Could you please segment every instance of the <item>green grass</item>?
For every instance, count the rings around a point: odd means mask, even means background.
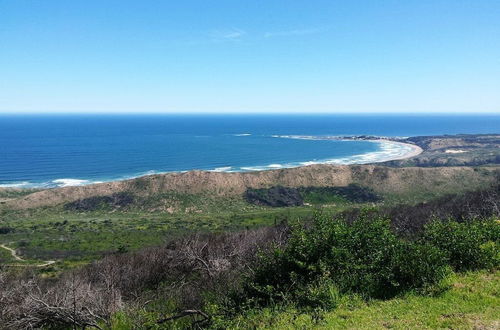
[[[18,267],[37,265],[44,263],[46,261],[30,259],[18,260],[13,257],[10,251],[7,250],[1,247],[0,248],[0,265],[7,265],[10,267]],[[10,248],[13,248],[12,244],[4,244]]]
[[[253,329],[257,328],[268,329],[385,329],[389,328],[398,329],[442,329],[446,328],[457,329],[496,329],[500,327],[500,273],[483,271],[459,275],[455,275],[451,280],[451,288],[436,296],[428,296],[409,294],[402,297],[384,301],[378,300],[364,302],[360,299],[352,298],[348,299],[335,310],[321,314],[304,314],[292,308],[277,311],[270,308],[252,311],[231,321],[226,327],[234,329]]]
[[[109,253],[134,250],[144,247],[157,245],[183,234],[195,231],[228,231],[274,224],[284,219],[291,220],[310,217],[315,207],[321,207],[330,212],[336,212],[352,207],[366,205],[375,205],[371,203],[363,204],[350,203],[337,196],[327,198],[313,194],[308,195],[305,201],[316,206],[281,208],[270,208],[248,204],[241,196],[219,196],[207,193],[195,194],[188,194],[169,192],[139,198],[134,205],[118,210],[107,208],[86,212],[66,211],[63,206],[47,207],[15,211],[0,207],[0,227],[14,227],[14,232],[0,235],[0,243],[12,243],[8,246],[19,249],[21,255],[27,259],[44,260],[61,260],[78,264],[83,260],[91,261]],[[443,183],[443,187],[432,187],[423,192],[413,191],[406,194],[384,194],[384,200],[376,205],[392,205],[403,201],[413,203],[441,195],[449,191],[447,185]],[[463,188],[475,186],[467,181]]]
[[[14,261],[14,259],[9,251],[6,250],[2,248],[0,248],[0,264],[3,263],[10,263]]]
[[[88,212],[65,211],[62,207],[50,208],[41,208],[25,211],[4,211],[0,216],[0,227],[9,227],[15,230],[6,234],[0,234],[0,243],[8,243],[9,247],[19,249],[22,258],[40,260],[57,260],[66,261],[66,265],[73,263],[79,264],[83,261],[89,261],[97,259],[108,253],[112,253],[136,250],[144,247],[158,245],[173,238],[189,233],[211,231],[222,232],[269,225],[285,220],[293,221],[300,218],[307,218],[313,213],[313,207],[275,208],[257,207],[239,201],[207,199],[202,203],[197,203],[199,196],[181,196],[177,196],[179,203],[185,206],[172,213],[159,209],[155,211],[144,211],[137,208],[126,210],[103,210]],[[330,206],[325,209],[334,212],[342,209],[346,206]],[[197,209],[189,209],[193,205],[197,205]],[[149,201],[153,206],[156,201]]]

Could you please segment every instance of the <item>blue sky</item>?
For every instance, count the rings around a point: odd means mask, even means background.
[[[500,112],[500,1],[463,0],[291,1],[255,0],[251,1],[219,0],[182,1],[124,0],[52,0],[48,1],[0,0],[0,112],[265,112]]]

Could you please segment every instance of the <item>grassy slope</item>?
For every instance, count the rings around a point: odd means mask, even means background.
[[[191,212],[179,212],[171,214],[166,212],[147,212],[139,210],[116,211],[104,210],[82,213],[70,212],[59,209],[39,209],[26,212],[16,212],[4,214],[0,219],[0,226],[15,228],[13,232],[6,234],[0,234],[0,243],[9,243],[10,247],[19,249],[23,258],[39,260],[67,260],[54,265],[64,267],[72,263],[99,258],[104,254],[121,250],[135,250],[143,247],[156,245],[185,233],[200,231],[225,231],[273,224],[284,219],[292,220],[312,215],[313,207],[276,208],[255,207],[244,203],[237,203],[231,207],[221,208],[221,211],[207,210],[201,213]],[[326,207],[331,212],[339,211],[349,206],[345,204]]]
[[[241,198],[248,188],[267,188],[278,185],[288,187],[306,187],[311,186],[320,187],[343,186],[353,183],[374,189],[376,193],[398,195],[402,201],[407,201],[416,190],[424,194],[437,192],[450,193],[461,191],[465,187],[472,188],[491,183],[495,177],[495,172],[499,171],[498,167],[471,168],[467,167],[425,168],[395,168],[365,165],[340,166],[326,165],[312,165],[303,167],[269,171],[243,173],[239,172],[227,173],[197,171],[148,176],[130,180],[75,187],[67,187],[45,190],[12,200],[4,201],[0,209],[26,209],[59,205],[65,203],[96,196],[104,196],[124,192],[137,196],[140,203],[145,198],[148,209],[179,209],[179,203],[188,202],[182,195],[204,195],[209,198],[226,197]]]
[[[321,320],[315,321],[311,315],[301,314],[292,309],[279,312],[274,312],[269,309],[256,311],[234,321],[229,327],[236,329],[260,328],[281,329],[336,329],[340,328],[353,329],[384,329],[388,328],[403,329],[445,328],[462,329],[500,329],[500,273],[475,272],[462,275],[458,275],[453,279],[451,289],[435,297],[411,294],[404,297],[384,301],[358,302],[351,301],[347,302],[334,311],[324,314]]]
[[[8,263],[13,262],[15,261],[10,252],[0,247],[0,264],[3,263]]]
[[[16,229],[12,233],[0,234],[0,243],[8,243],[12,247],[18,249],[24,258],[38,260],[69,260],[73,262],[95,259],[109,252],[132,250],[147,246],[157,245],[168,239],[183,233],[197,231],[224,231],[272,224],[286,218],[290,220],[307,217],[312,214],[314,207],[270,208],[252,205],[245,202],[242,194],[219,195],[211,193],[154,192],[140,196],[134,205],[119,210],[107,209],[86,212],[66,211],[61,205],[20,210],[13,210],[0,206],[0,227],[10,227]],[[483,168],[471,169],[442,169],[431,175],[432,179],[428,179],[420,169],[413,169],[401,173],[396,169],[379,168],[358,166],[352,168],[358,181],[377,188],[384,199],[381,205],[393,205],[401,202],[412,204],[449,193],[458,193],[484,186],[493,180],[492,172]],[[322,166],[315,168],[290,169],[299,173],[318,174],[328,177],[336,168]],[[322,206],[333,213],[353,205],[341,200],[333,200]],[[214,173],[191,173],[196,179],[198,175],[211,177]],[[421,183],[417,185],[404,184],[407,180]],[[264,176],[278,173],[268,171],[258,175]],[[215,173],[223,178],[223,174]]]
[[[16,231],[6,234],[0,234],[0,243],[8,243],[11,247],[19,249],[21,255],[26,259],[43,260],[69,260],[73,262],[98,258],[104,254],[117,251],[132,250],[147,246],[157,245],[168,239],[183,233],[197,231],[224,231],[272,224],[283,219],[291,220],[310,216],[315,207],[270,208],[252,205],[245,202],[242,196],[218,196],[211,194],[161,193],[141,198],[140,203],[129,208],[117,210],[110,209],[88,212],[65,211],[61,205],[53,207],[43,207],[25,210],[16,210],[0,209],[0,226],[11,227]],[[479,175],[473,179],[466,177],[450,181],[446,176],[432,184],[412,189],[403,194],[384,192],[382,205],[391,205],[402,202],[411,204],[436,197],[451,192],[460,192],[482,186],[491,179],[490,174],[479,169]],[[332,212],[337,212],[353,205],[339,200],[322,207]],[[367,173],[364,181],[370,182],[380,173]],[[169,209],[169,205],[176,205],[173,211]]]

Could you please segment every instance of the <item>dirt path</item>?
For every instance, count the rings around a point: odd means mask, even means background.
[[[26,260],[17,255],[16,251],[13,249],[3,244],[0,244],[0,247],[9,251],[14,259],[17,261],[26,261]],[[17,264],[9,265],[12,266],[22,266],[29,267],[27,266],[40,267],[44,267],[55,263],[55,261],[47,261],[41,264],[22,264],[24,265]]]

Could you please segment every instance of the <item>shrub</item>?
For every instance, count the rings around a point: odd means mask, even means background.
[[[112,321],[127,328],[137,328],[158,327],[157,323],[160,316],[181,314],[186,310],[200,310],[210,303],[220,305],[229,290],[240,285],[242,274],[248,272],[249,265],[253,263],[258,250],[265,250],[275,245],[284,244],[288,235],[288,227],[285,223],[272,227],[265,227],[237,232],[196,234],[173,240],[161,246],[146,248],[140,251],[110,254],[100,260],[62,275],[56,278],[45,278],[31,272],[20,278],[14,272],[12,276],[0,270],[0,329],[53,328],[82,328],[94,326],[101,322],[108,322],[112,314],[121,309],[126,315],[126,319],[119,315]],[[184,319],[175,320],[175,327],[180,328],[187,328],[199,315],[195,314]]]
[[[94,211],[103,209],[116,208],[122,208],[134,203],[135,199],[134,195],[128,192],[119,192],[111,195],[105,196],[96,196],[78,200],[73,202],[67,203],[64,206],[65,210],[72,211]]]
[[[66,274],[57,280],[57,285],[52,285],[31,274],[26,273],[17,278],[14,274],[0,273],[0,329],[72,329],[99,328],[99,324],[107,320],[111,315],[122,307],[121,295],[114,287],[101,283],[97,285],[91,285],[81,278],[73,273]]]
[[[14,228],[8,227],[0,227],[0,234],[6,234],[14,232]]]
[[[244,196],[247,202],[251,204],[274,207],[299,206],[305,202],[313,204],[338,203],[342,203],[351,202],[355,203],[376,202],[383,200],[372,189],[354,184],[349,184],[348,186],[338,187],[304,187],[296,188],[276,186],[275,187],[258,189],[249,189],[245,192]]]
[[[462,271],[482,269],[491,269],[500,265],[500,223],[492,219],[481,221],[470,221],[461,223],[454,221],[435,221],[427,225],[421,240],[438,248],[444,252],[451,266],[457,271]]]
[[[355,203],[378,202],[383,199],[370,188],[361,186],[357,184],[349,184],[348,186],[334,187],[308,187],[298,188],[305,201],[314,204],[346,201]]]
[[[297,289],[292,298],[299,307],[303,307],[326,310],[332,309],[338,306],[341,296],[339,290],[330,278],[322,278]]]
[[[483,220],[493,218],[500,218],[500,184],[497,183],[487,188],[480,190],[467,192],[463,194],[448,195],[432,200],[414,205],[400,205],[388,207],[383,207],[373,211],[372,218],[386,217],[391,219],[392,227],[398,234],[414,238],[422,234],[425,225],[435,220],[439,220],[446,221],[448,218],[458,222],[463,222],[473,220]],[[361,211],[358,209],[352,209],[345,212],[343,216],[353,221],[359,217]]]
[[[258,205],[264,206],[277,207],[298,206],[303,205],[303,199],[298,190],[295,188],[277,186],[266,189],[248,189],[245,193],[244,197],[248,203]]]
[[[309,228],[295,227],[286,246],[275,250],[272,254],[263,255],[253,277],[245,289],[245,293],[251,302],[266,304],[282,301],[291,296],[306,297],[305,301],[312,297],[310,304],[322,305],[316,300],[324,298],[314,293],[314,283],[321,280],[332,284],[342,293],[358,293],[367,298],[388,298],[413,289],[421,289],[434,285],[447,276],[448,270],[444,254],[436,247],[428,244],[402,240],[395,235],[386,219],[367,220],[364,216],[351,224],[339,219],[333,220],[321,215],[315,215],[313,224]]]

